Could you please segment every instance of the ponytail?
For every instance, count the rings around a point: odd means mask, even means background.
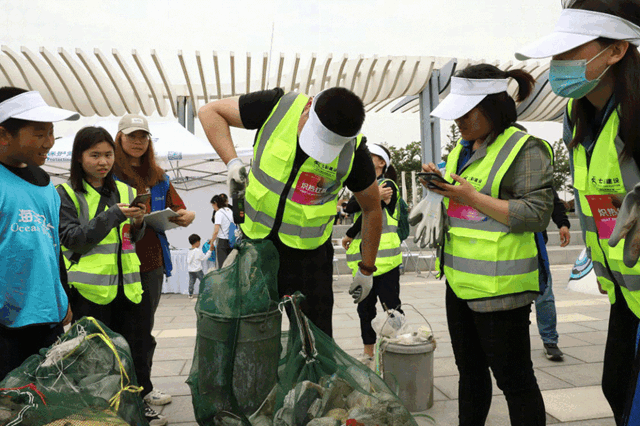
[[[512,78],[517,81],[518,87],[518,91],[517,95],[515,99],[518,102],[522,102],[531,95],[534,89],[535,85],[535,80],[531,74],[521,69],[516,69],[505,72],[506,77]]]

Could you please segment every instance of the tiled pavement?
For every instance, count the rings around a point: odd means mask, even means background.
[[[548,424],[579,426],[614,425],[610,409],[603,396],[600,388],[609,304],[606,296],[596,296],[573,292],[565,289],[571,266],[552,266],[558,320],[559,346],[566,354],[563,362],[548,361],[542,352],[542,345],[535,322],[535,308],[531,318],[532,357],[536,374],[545,402]],[[173,402],[161,409],[172,425],[196,425],[188,386],[185,382],[190,369],[196,332],[195,299],[189,300],[186,295],[164,294],[156,316],[154,333],[158,341],[153,370],[153,381],[155,386],[173,395]],[[457,425],[457,374],[447,329],[444,305],[444,282],[407,272],[401,279],[401,300],[414,306],[431,322],[437,342],[437,348],[434,354],[434,406],[425,413],[436,419],[438,425]],[[334,336],[339,345],[354,357],[361,352],[358,315],[347,291],[350,283],[348,276],[342,275],[334,284],[335,299],[334,314]],[[494,381],[494,397],[487,422],[488,426],[509,425],[506,402]],[[410,308],[407,312],[410,323],[421,324],[422,319],[416,314],[412,316]],[[416,417],[419,424],[429,424],[424,418]]]

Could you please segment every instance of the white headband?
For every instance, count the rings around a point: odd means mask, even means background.
[[[508,79],[473,79],[457,77],[451,77],[451,89],[450,93],[462,95],[485,95],[498,93],[506,91],[508,86]]]
[[[554,32],[518,50],[515,54],[517,59],[522,60],[533,58],[546,58],[566,52],[601,37],[617,40],[625,40],[636,46],[640,46],[640,27],[627,20],[614,15],[585,10],[573,9],[564,9],[556,25]]]
[[[318,99],[324,91],[317,94],[313,99],[309,113],[309,117],[302,130],[299,137],[299,143],[304,152],[312,158],[322,163],[329,164],[337,157],[342,149],[346,144],[357,136],[358,132],[352,136],[342,136],[326,128],[320,120],[315,110],[315,107]]]
[[[618,16],[588,10],[570,9],[564,9],[561,14],[554,31],[559,32],[592,36],[608,38],[618,40],[626,40],[635,45],[640,47],[640,27]]]
[[[370,146],[369,144],[369,149],[370,153],[376,155],[380,157],[385,161],[387,169],[391,164],[391,160],[385,151],[380,145],[376,144],[371,144]]]
[[[8,119],[13,118],[30,121],[43,122],[55,122],[65,120],[78,120],[80,116],[75,112],[48,106],[38,91],[30,91],[15,96],[0,103],[0,124]]]
[[[463,116],[479,104],[487,95],[506,92],[508,87],[508,79],[473,79],[457,77],[452,77],[450,94],[432,111],[431,115],[446,120],[454,120]]]

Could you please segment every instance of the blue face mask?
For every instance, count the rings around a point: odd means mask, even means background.
[[[590,60],[551,60],[550,64],[549,81],[553,92],[557,95],[563,97],[577,99],[582,98],[598,86],[602,77],[606,72],[610,66],[605,69],[598,78],[590,81],[586,79],[586,66],[609,48],[607,47]]]

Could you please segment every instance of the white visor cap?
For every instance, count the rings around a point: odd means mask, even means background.
[[[470,111],[482,101],[487,95],[504,92],[508,89],[508,79],[472,79],[457,77],[452,77],[450,94],[431,112],[431,115],[446,120],[454,120],[463,116]]]
[[[389,156],[381,146],[377,144],[372,144],[368,146],[368,148],[370,153],[378,156],[384,160],[387,168],[391,165],[391,160]]]
[[[29,91],[6,100],[0,104],[0,123],[12,118],[37,122],[56,122],[66,120],[74,121],[79,119],[80,115],[76,112],[49,106],[37,91]]]
[[[601,37],[617,40],[626,40],[635,45],[640,47],[640,27],[620,17],[603,13],[585,10],[571,9],[564,9],[555,28],[554,32],[520,49],[515,53],[515,57],[519,60],[546,58],[563,53]]]
[[[312,158],[322,163],[327,164],[332,163],[347,143],[355,138],[359,132],[352,136],[342,136],[330,130],[323,125],[315,111],[316,102],[323,92],[319,92],[314,98],[309,113],[309,117],[302,130],[299,137],[299,144],[303,151]]]

